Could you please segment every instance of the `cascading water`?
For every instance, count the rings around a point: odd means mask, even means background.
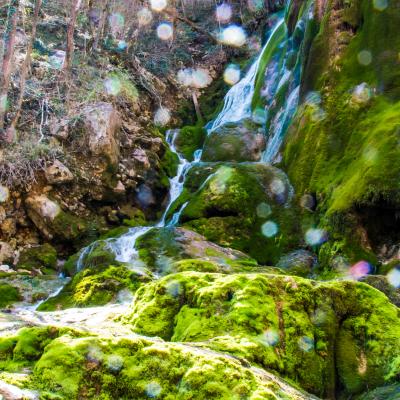
[[[229,90],[224,99],[224,105],[222,110],[215,120],[210,125],[208,131],[211,132],[225,124],[231,122],[237,122],[245,118],[252,116],[252,101],[256,85],[256,80],[259,70],[260,64],[267,62],[266,58],[271,57],[274,50],[279,44],[282,33],[285,27],[284,20],[282,17],[274,27],[270,36],[260,54],[250,68],[245,76],[235,85]]]
[[[273,162],[276,158],[285,133],[296,110],[299,99],[299,85],[301,72],[300,51],[306,24],[313,14],[308,9],[298,23],[293,34],[289,37],[284,17],[279,17],[276,22],[263,49],[242,80],[232,87],[225,97],[223,109],[214,121],[208,124],[208,132],[213,131],[225,124],[239,121],[254,116],[253,112],[255,107],[260,107],[260,102],[265,108],[265,117],[263,121],[265,125],[267,134],[267,147],[262,157],[262,162]],[[137,240],[154,226],[132,228],[125,234],[117,238],[108,239],[95,242],[81,251],[77,264],[78,271],[84,267],[86,258],[96,246],[104,245],[115,254],[116,261],[123,262],[135,269],[139,269],[143,267],[140,261],[136,247]],[[200,161],[202,153],[201,148],[194,153],[194,161],[190,162],[183,157],[175,147],[175,141],[179,132],[177,129],[167,131],[166,139],[170,149],[180,158],[176,176],[170,179],[169,202],[162,217],[155,227],[173,227],[179,222],[179,218],[187,203],[183,204],[169,219],[171,207],[182,193],[186,176],[193,164]]]

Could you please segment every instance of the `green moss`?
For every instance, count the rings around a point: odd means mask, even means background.
[[[188,202],[181,215],[180,222],[185,226],[203,235],[210,241],[245,252],[262,264],[272,265],[277,262],[281,254],[297,248],[302,244],[302,232],[299,219],[299,211],[294,205],[287,207],[290,202],[290,188],[286,176],[278,169],[262,164],[215,164],[210,168],[208,164],[203,167],[207,173],[201,172],[192,180],[196,171],[191,172],[187,180],[185,198]],[[277,224],[278,234],[271,237],[263,236],[262,225],[269,220]],[[279,182],[283,190],[278,196],[271,191],[272,182]],[[266,208],[270,207],[271,213],[264,214],[257,211],[259,206]],[[177,203],[182,202],[178,199]]]
[[[202,148],[204,140],[205,140],[207,133],[201,123],[193,126],[185,126],[179,130],[179,134],[177,136],[175,140],[175,144],[177,149],[183,156],[186,160],[192,161],[194,152],[198,149]]]
[[[395,378],[399,368],[400,321],[397,308],[388,301],[385,295],[366,285],[354,282],[338,282],[318,283],[300,278],[263,274],[243,274],[223,275],[212,273],[186,272],[167,276],[138,290],[130,319],[134,330],[142,334],[162,337],[167,340],[182,342],[196,342],[203,346],[238,356],[263,367],[273,369],[295,381],[305,389],[323,397],[333,396],[335,392],[350,393],[359,393],[373,386],[378,386]]]
[[[23,250],[20,255],[17,267],[21,269],[31,270],[35,269],[37,270],[41,270],[45,268],[55,269],[57,265],[57,252],[51,244],[46,243],[46,244],[40,246],[28,248]]]
[[[8,306],[16,302],[21,300],[21,296],[18,289],[15,287],[3,281],[0,281],[0,308],[3,308]]]
[[[109,266],[99,265],[101,266],[87,268],[77,273],[72,279],[61,291],[57,296],[50,298],[40,305],[38,310],[43,311],[50,311],[74,307],[82,307],[99,306],[104,305],[112,301],[116,301],[118,293],[122,290],[127,289],[133,293],[143,282],[147,282],[150,278],[148,275],[144,274],[140,271],[136,272],[131,270],[124,266]]]

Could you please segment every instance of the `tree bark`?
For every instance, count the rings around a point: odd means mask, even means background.
[[[67,33],[67,45],[65,61],[64,66],[64,70],[66,74],[67,78],[68,78],[71,72],[73,58],[74,50],[74,35],[77,17],[78,15],[82,0],[74,0],[72,6],[70,20],[68,24]]]
[[[10,83],[12,70],[16,37],[16,33],[18,14],[19,0],[11,0],[8,11],[7,23],[4,35],[4,53],[0,75],[0,133],[3,133],[6,108],[8,95],[8,91]]]
[[[15,130],[21,114],[22,107],[27,77],[31,62],[31,55],[34,41],[36,37],[37,26],[40,10],[42,4],[42,0],[36,0],[32,24],[32,30],[30,40],[29,40],[23,65],[21,69],[20,76],[20,91],[18,101],[16,108],[16,113],[11,125],[11,127]]]

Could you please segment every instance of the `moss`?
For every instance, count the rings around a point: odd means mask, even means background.
[[[206,131],[202,125],[202,123],[198,123],[197,125],[189,126],[185,126],[179,130],[179,134],[177,136],[175,140],[175,145],[178,151],[182,154],[184,158],[192,162],[194,158],[193,156],[194,152],[202,147],[205,139],[207,135]]]
[[[91,398],[111,399],[120,398],[146,399],[150,397],[158,397],[168,400],[194,398],[201,400],[210,398],[225,400],[245,397],[251,400],[268,399],[277,400],[283,396],[288,399],[305,399],[306,396],[295,390],[284,385],[280,378],[271,378],[257,371],[243,367],[238,360],[214,353],[204,353],[196,349],[176,344],[154,342],[144,339],[101,339],[94,337],[75,339],[68,336],[64,336],[55,340],[47,347],[45,352],[34,368],[34,382],[38,388],[42,388],[57,394],[66,399]]]
[[[277,169],[263,164],[239,164],[213,165],[205,164],[203,168],[207,173],[202,172],[198,169],[190,173],[187,180],[185,198],[188,202],[181,215],[180,222],[185,226],[203,235],[209,240],[224,246],[235,248],[248,254],[262,264],[272,265],[277,262],[281,254],[297,248],[302,244],[302,232],[298,217],[299,212],[294,204],[290,208],[285,205],[290,204],[290,186],[285,175]],[[262,232],[262,226],[267,220],[271,220],[278,225],[278,234],[271,237],[264,236]],[[278,182],[282,190],[278,195],[271,190],[272,182]],[[260,207],[271,208],[271,213],[264,214],[256,210]],[[198,177],[194,175],[198,171]],[[177,204],[182,201],[178,199]]]
[[[161,160],[161,167],[168,177],[173,177],[176,175],[179,162],[179,159],[177,155],[171,151],[169,147],[166,145],[165,151],[163,156]]]
[[[349,393],[359,393],[373,386],[378,386],[395,378],[399,368],[400,321],[397,308],[389,303],[385,295],[366,285],[355,282],[336,282],[318,283],[300,278],[263,274],[243,274],[223,275],[212,273],[185,272],[168,276],[141,288],[137,292],[130,320],[135,331],[145,335],[160,336],[167,340],[182,342],[195,342],[212,349],[233,354],[265,368],[270,368],[295,381],[305,389],[323,397],[333,396],[335,392]]]
[[[52,269],[56,269],[57,263],[57,252],[55,248],[46,242],[44,245],[39,246],[25,249],[21,252],[17,266],[17,267],[21,269],[32,270],[34,269],[39,270],[46,268]]]
[[[50,311],[74,307],[81,307],[100,306],[117,300],[118,293],[122,290],[127,289],[134,293],[137,288],[144,282],[146,282],[150,279],[148,275],[130,270],[126,267],[121,265],[117,266],[101,266],[87,268],[77,273],[67,285],[55,296],[48,299],[37,308],[41,311]]]
[[[18,289],[15,287],[3,281],[0,281],[0,308],[3,308],[13,304],[14,303],[21,300],[22,299]]]

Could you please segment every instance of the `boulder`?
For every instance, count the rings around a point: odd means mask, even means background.
[[[70,170],[62,163],[58,160],[55,160],[52,164],[45,169],[45,175],[47,180],[49,184],[62,184],[67,183],[73,181],[74,177]]]
[[[313,269],[317,262],[317,257],[312,253],[306,250],[300,249],[289,253],[282,256],[278,262],[277,267],[282,269],[287,273],[299,276],[303,276],[305,277],[310,275]]]
[[[120,118],[118,113],[112,104],[104,102],[97,102],[84,107],[82,111],[82,116],[85,126],[89,149],[94,156],[103,157],[111,166],[115,167],[118,165],[119,155],[119,138]]]
[[[22,250],[20,254],[17,266],[20,269],[27,270],[31,271],[32,270],[40,271],[46,269],[55,270],[57,265],[57,252],[54,247],[47,243],[42,245],[29,248]]]
[[[230,123],[222,126],[208,135],[205,141],[202,156],[202,161],[234,161],[238,162],[249,161],[260,161],[261,157],[266,145],[265,135],[264,137],[263,129],[250,120],[246,120],[238,123]]]

